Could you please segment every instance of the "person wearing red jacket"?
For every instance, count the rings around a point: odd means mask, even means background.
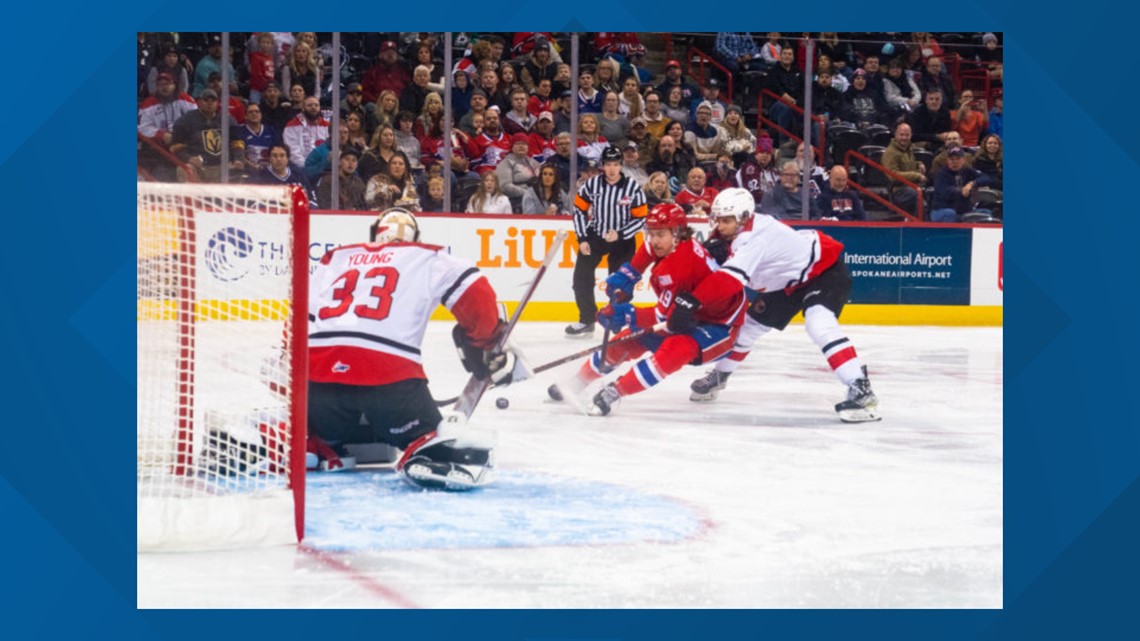
[[[398,97],[412,80],[411,74],[406,64],[399,58],[395,41],[385,41],[381,45],[376,63],[365,72],[362,81],[365,102],[375,103],[383,91],[391,89]]]

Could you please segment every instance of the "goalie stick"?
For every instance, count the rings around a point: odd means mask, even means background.
[[[537,271],[520,300],[518,305],[496,343],[496,351],[501,351],[506,344],[524,309],[533,295],[539,283],[555,257],[561,250],[563,242],[567,235],[566,230],[561,230],[555,238]],[[469,419],[474,410],[484,393],[491,385],[490,378],[480,380],[472,375],[461,394],[457,399],[454,409]]]
[[[530,369],[532,374],[538,374],[590,355],[602,349],[603,345],[596,345],[559,358],[555,360]],[[666,326],[666,322],[661,322],[647,329],[637,331],[626,336],[609,340],[608,344],[610,347],[637,339],[647,334],[654,333],[664,330]],[[446,406],[455,403],[460,397],[452,397],[447,399],[435,400],[437,406]],[[492,384],[492,388],[497,387]]]

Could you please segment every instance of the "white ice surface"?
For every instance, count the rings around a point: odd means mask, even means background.
[[[545,401],[545,387],[578,367],[569,364],[503,391],[491,390],[472,418],[472,424],[498,430],[501,486],[462,495],[427,496],[410,491],[389,474],[361,475],[355,490],[310,482],[310,505],[347,496],[348,511],[337,520],[312,514],[310,544],[259,550],[138,556],[139,607],[366,608],[1002,608],[1002,329],[856,326],[845,328],[871,372],[884,421],[852,426],[838,422],[832,407],[845,393],[800,324],[764,337],[715,403],[690,403],[688,385],[705,370],[689,366],[658,386],[624,401],[615,415],[604,418],[582,417],[568,406]],[[436,398],[457,395],[466,378],[458,366],[447,323],[430,325],[424,358]],[[562,323],[525,323],[515,337],[534,366],[586,347],[588,342],[562,338]],[[415,516],[416,510],[439,516],[429,525]],[[507,411],[494,408],[499,395],[511,400]]]

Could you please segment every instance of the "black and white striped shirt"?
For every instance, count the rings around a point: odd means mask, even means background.
[[[579,189],[575,197],[574,228],[579,240],[591,234],[599,236],[610,230],[616,230],[621,238],[628,239],[632,238],[643,228],[648,209],[645,193],[636,181],[623,175],[616,184],[611,185],[606,182],[604,174],[599,174],[586,181]]]

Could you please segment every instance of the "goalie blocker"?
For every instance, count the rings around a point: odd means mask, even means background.
[[[465,347],[464,364],[488,376],[508,366],[511,357],[495,353],[502,328],[494,290],[472,262],[446,253],[442,247],[420,243],[418,224],[413,214],[399,208],[385,211],[373,227],[374,242],[338,247],[323,256],[311,278],[309,316],[309,433],[318,456],[322,442],[334,451],[354,444],[383,443],[405,451],[396,468],[411,483],[429,488],[464,489],[487,483],[493,478],[493,435],[471,435],[459,440],[453,430],[462,422],[454,415],[444,418],[430,394],[420,352],[431,310],[442,303],[457,319],[456,335]]]

